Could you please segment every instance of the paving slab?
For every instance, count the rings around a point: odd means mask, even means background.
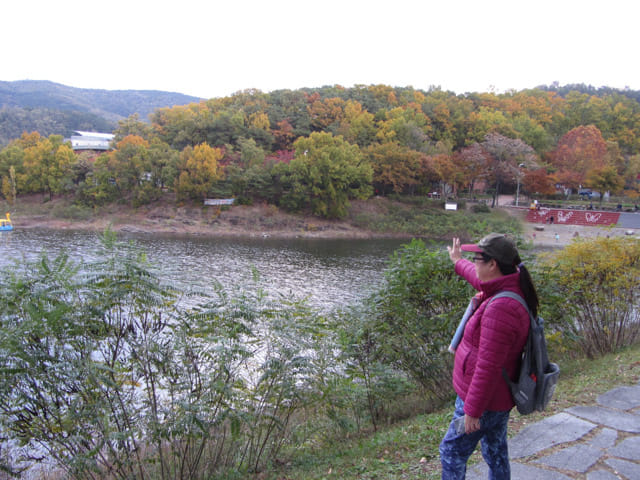
[[[605,453],[602,449],[588,445],[577,445],[559,451],[551,455],[539,459],[534,462],[564,470],[568,470],[583,473],[590,469]]]
[[[538,480],[542,479],[547,480],[569,480],[572,478],[557,472],[515,462],[511,462],[511,478],[515,480]],[[484,463],[479,464],[468,470],[465,478],[468,480],[486,480],[488,477],[488,466]]]
[[[595,471],[588,473],[586,479],[589,480],[620,480],[620,477],[611,473],[611,472],[604,470],[595,470]]]
[[[618,437],[618,433],[616,430],[605,428],[596,435],[590,440],[589,440],[588,444],[596,447],[606,449],[614,446]]]
[[[623,410],[628,410],[640,407],[640,385],[636,386],[622,386],[609,391],[601,395],[597,399],[597,403],[603,406],[611,408],[615,408]]]
[[[634,463],[628,461],[611,458],[604,461],[618,473],[622,474],[622,475],[631,480],[635,480],[640,479],[640,464]]]
[[[576,406],[565,410],[571,414],[602,425],[621,431],[633,433],[640,433],[640,415],[630,413],[597,406]]]
[[[589,422],[563,412],[542,420],[525,428],[515,436],[509,440],[509,449],[511,458],[519,458],[528,456],[559,444],[576,441],[596,427],[594,423]]]
[[[640,480],[640,414],[640,383],[636,386],[619,387],[599,396],[595,405],[574,407],[530,425],[509,440],[509,449],[511,461],[512,478],[519,480],[565,480],[578,477],[588,480]],[[488,477],[488,466],[483,462],[469,468],[466,479],[483,480]],[[617,443],[621,432],[633,433]],[[555,447],[553,452],[541,458],[545,450]],[[582,438],[593,431],[594,435],[588,439]]]
[[[621,442],[615,447],[608,450],[609,454],[613,456],[625,459],[632,460],[640,460],[640,436],[637,436],[627,438]]]

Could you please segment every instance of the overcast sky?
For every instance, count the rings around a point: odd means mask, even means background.
[[[339,84],[343,86],[381,84],[427,90],[431,85],[458,92],[518,90],[558,81],[561,85],[576,83],[640,90],[640,67],[637,32],[640,6],[633,1],[551,0],[415,0],[180,0],[169,2],[141,0],[82,1],[78,0],[22,0],[3,3],[0,33],[0,80],[48,80],[79,88],[162,90],[209,98],[226,96],[243,89],[255,88],[264,91]]]

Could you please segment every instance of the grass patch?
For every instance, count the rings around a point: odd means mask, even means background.
[[[322,480],[327,479],[356,480],[383,479],[387,480],[428,479],[440,479],[440,468],[438,446],[448,426],[453,409],[453,404],[432,414],[420,415],[365,436],[339,440],[313,451],[300,451],[291,453],[291,458],[268,472],[262,472],[255,477],[263,480]],[[595,403],[597,396],[617,386],[637,384],[640,379],[640,344],[594,360],[584,358],[563,360],[554,358],[561,366],[561,376],[554,398],[545,412],[522,416],[513,410],[510,420],[509,433],[512,437],[526,426],[576,405],[589,405]],[[477,451],[472,458],[471,463],[483,461]]]
[[[475,213],[469,210],[445,211],[441,202],[429,200],[410,202],[385,199],[378,199],[376,208],[366,209],[353,208],[350,212],[350,222],[358,228],[380,233],[391,232],[438,240],[450,240],[454,235],[466,240],[478,239],[492,231],[518,234],[522,233],[522,224],[518,219],[500,210],[492,210]]]

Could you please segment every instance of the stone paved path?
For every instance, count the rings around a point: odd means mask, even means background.
[[[509,445],[513,480],[561,480],[570,479],[593,480],[640,480],[640,385],[618,387],[598,397],[595,406],[576,406],[527,427],[509,440]],[[482,462],[468,470],[467,479],[476,480],[488,478],[488,467]]]

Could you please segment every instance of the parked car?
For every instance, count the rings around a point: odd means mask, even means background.
[[[598,199],[600,198],[600,194],[599,192],[595,192],[590,189],[582,189],[578,191],[578,194],[585,199],[590,199],[588,200],[594,199]]]

